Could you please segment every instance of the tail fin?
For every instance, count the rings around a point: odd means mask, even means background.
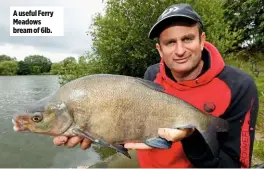
[[[218,117],[212,116],[210,118],[210,124],[208,125],[215,127],[215,131],[218,132],[227,132],[229,129],[229,123],[225,120]]]
[[[207,131],[202,133],[201,133],[212,152],[216,157],[217,153],[218,155],[219,145],[217,138],[217,132],[227,132],[229,129],[229,123],[225,120],[218,117],[212,116],[211,115]]]

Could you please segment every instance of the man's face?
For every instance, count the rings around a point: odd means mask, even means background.
[[[205,35],[203,32],[200,36],[199,30],[197,25],[188,26],[183,24],[179,24],[167,28],[161,32],[159,39],[160,43],[155,45],[160,55],[164,60],[166,64],[171,70],[173,74],[182,75],[188,74],[195,70],[199,64],[201,60],[201,52],[203,49],[205,39]]]

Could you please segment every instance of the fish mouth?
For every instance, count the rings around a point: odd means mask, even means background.
[[[25,125],[22,121],[21,123],[21,120],[15,119],[13,117],[12,122],[14,126],[13,125],[13,130],[17,132],[30,132],[30,131]]]

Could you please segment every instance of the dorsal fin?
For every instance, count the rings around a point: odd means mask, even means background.
[[[151,81],[139,78],[136,78],[140,83],[152,89],[160,92],[165,93],[163,87],[159,85],[158,84]]]

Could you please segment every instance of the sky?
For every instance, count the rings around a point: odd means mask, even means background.
[[[0,55],[4,54],[11,57],[15,57],[19,60],[23,60],[25,56],[34,55],[42,55],[50,59],[53,63],[58,62],[62,60],[67,57],[74,56],[72,57],[78,58],[78,56],[84,55],[87,51],[91,50],[92,43],[92,39],[90,35],[86,35],[92,22],[92,17],[97,13],[103,13],[104,7],[102,0],[0,0]],[[10,6],[58,6],[63,7],[64,36],[59,36],[55,37],[49,36],[21,36],[19,37],[15,36],[11,36],[9,31],[10,27]]]

